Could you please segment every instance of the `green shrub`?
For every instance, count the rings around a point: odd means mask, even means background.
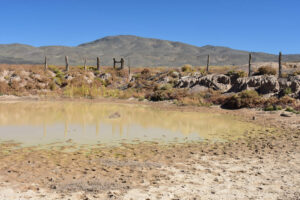
[[[274,105],[270,105],[264,108],[265,111],[273,111],[282,110],[282,107],[280,106]]]
[[[257,74],[258,75],[276,75],[276,69],[275,69],[270,66],[263,66],[259,68]]]
[[[288,87],[284,89],[283,92],[284,95],[288,95],[292,93],[292,89],[289,87]]]

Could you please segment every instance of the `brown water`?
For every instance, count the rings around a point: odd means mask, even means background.
[[[242,122],[230,116],[214,113],[187,112],[159,110],[152,107],[142,105],[75,102],[0,102],[0,141],[11,141],[20,142],[25,145],[31,145],[48,144],[58,142],[72,141],[78,144],[96,144],[100,143],[109,144],[118,144],[124,142],[148,141],[167,142],[203,141],[204,140],[221,141],[239,138],[246,134],[264,129],[251,123]]]

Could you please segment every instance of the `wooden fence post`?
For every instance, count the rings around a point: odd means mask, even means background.
[[[87,70],[86,62],[86,58],[84,58],[84,70]]]
[[[130,58],[128,58],[128,81],[132,80],[131,79],[131,69],[130,62]]]
[[[249,53],[249,57],[248,70],[248,77],[251,77],[252,75],[251,62],[252,57],[251,53]]]
[[[124,67],[124,63],[125,63],[123,58],[122,57],[120,61],[121,63],[121,69],[125,68]]]
[[[101,58],[97,57],[97,71],[100,71],[100,59]]]
[[[48,68],[47,61],[47,57],[45,56],[44,69],[45,72]]]
[[[130,75],[131,74],[130,63],[130,58],[128,58],[128,74]]]
[[[206,71],[208,74],[209,70],[209,63],[210,65],[209,54],[207,57],[207,62]]]
[[[69,71],[69,65],[68,60],[68,56],[65,56],[65,61],[66,67],[66,71]]]
[[[279,78],[283,77],[282,76],[282,63],[281,62],[282,58],[282,54],[283,53],[279,52],[279,61],[278,59],[279,67],[279,73],[278,71],[279,75]]]

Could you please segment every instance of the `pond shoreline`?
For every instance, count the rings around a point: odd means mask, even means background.
[[[66,99],[69,101],[105,102],[148,105],[161,109],[174,110],[185,112],[213,112],[237,116],[242,120],[278,129],[281,134],[274,134],[270,132],[263,133],[255,137],[250,135],[244,139],[223,143],[195,143],[162,145],[154,143],[125,144],[119,147],[110,147],[100,146],[89,150],[83,149],[74,152],[65,152],[61,149],[43,150],[32,147],[13,149],[17,144],[2,143],[0,154],[0,199],[38,199],[47,197],[47,199],[105,199],[109,198],[116,199],[173,199],[204,199],[295,199],[299,198],[300,177],[299,173],[300,167],[300,122],[299,116],[284,117],[280,116],[281,112],[267,112],[254,109],[226,110],[216,107],[199,107],[187,106],[181,107],[165,102],[160,103],[109,99],[105,98],[96,100],[78,99]],[[0,101],[49,101],[49,99],[25,97],[27,98],[0,98]],[[54,101],[63,101],[67,100],[59,98]]]

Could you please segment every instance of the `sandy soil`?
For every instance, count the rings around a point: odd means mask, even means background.
[[[63,147],[53,146],[48,148],[28,147],[20,148],[19,144],[9,143],[0,143],[0,199],[300,199],[300,117],[296,115],[289,117],[282,117],[279,112],[264,112],[255,110],[244,109],[232,111],[215,108],[176,107],[167,103],[146,103],[152,105],[159,106],[163,109],[178,109],[184,111],[204,111],[225,113],[240,116],[241,120],[251,121],[271,128],[266,131],[255,135],[250,134],[244,139],[223,143],[196,143],[163,145],[156,143],[124,144],[118,147],[98,146],[87,147],[83,146],[79,147],[71,141]]]

